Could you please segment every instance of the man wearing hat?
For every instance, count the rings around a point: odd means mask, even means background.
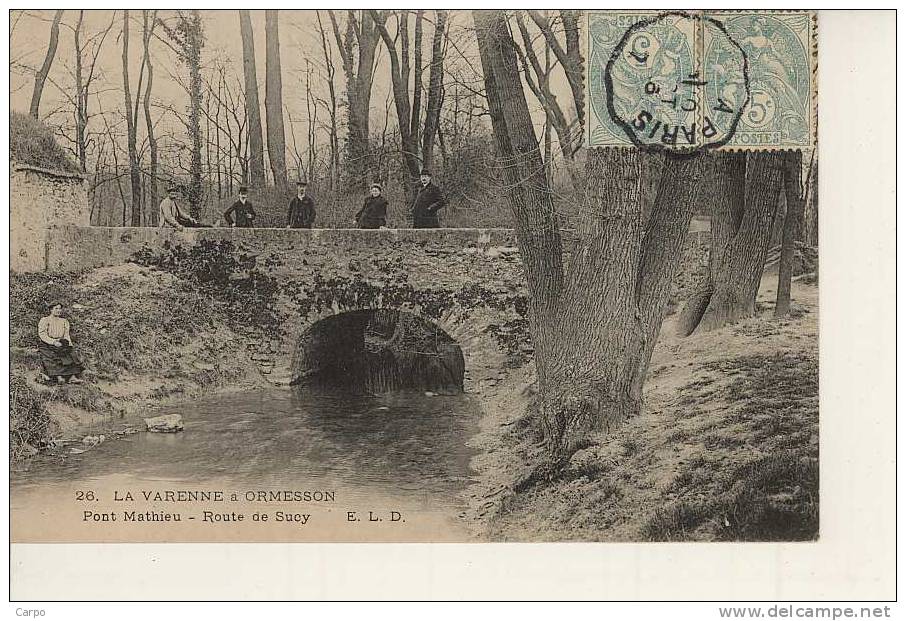
[[[239,196],[237,201],[222,215],[228,226],[235,227],[249,228],[253,226],[253,221],[256,215],[253,207],[250,201],[248,201],[248,188],[244,186],[239,188]]]
[[[381,194],[383,189],[379,183],[373,183],[370,188],[370,196],[367,197],[363,206],[355,216],[356,224],[358,228],[367,229],[377,229],[386,225],[386,217],[388,202]]]
[[[423,169],[420,176],[420,186],[413,205],[412,218],[414,228],[440,228],[437,211],[446,206],[446,201],[440,189],[431,182],[431,174],[429,170]]]
[[[177,201],[179,194],[179,187],[175,185],[170,185],[167,189],[167,196],[161,202],[159,206],[159,227],[165,227],[167,226],[182,230],[188,226],[193,227],[200,226],[199,223],[181,209]]]
[[[314,202],[312,198],[306,194],[307,183],[301,180],[296,183],[297,189],[297,195],[290,201],[287,219],[287,228],[300,228],[311,229],[315,219],[316,214]]]

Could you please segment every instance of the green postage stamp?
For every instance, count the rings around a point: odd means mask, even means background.
[[[701,12],[609,11],[588,13],[587,46],[588,121],[586,138],[588,146],[639,146],[674,149],[720,148],[735,149],[801,149],[815,147],[817,118],[816,97],[816,15],[809,11],[713,11]]]

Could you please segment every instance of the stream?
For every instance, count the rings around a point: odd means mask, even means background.
[[[464,508],[458,494],[469,484],[471,451],[465,444],[476,431],[481,408],[467,395],[429,396],[419,393],[399,393],[375,396],[301,388],[276,388],[214,396],[155,409],[147,415],[180,413],[186,429],[178,433],[136,433],[108,439],[97,446],[69,445],[33,459],[27,471],[11,474],[11,516],[13,541],[463,541],[470,537],[459,516]],[[166,492],[207,492],[203,499],[167,496]],[[153,517],[179,513],[179,522],[159,522]],[[137,522],[134,514],[151,513],[150,521]],[[268,514],[267,523],[253,519],[255,513]]]

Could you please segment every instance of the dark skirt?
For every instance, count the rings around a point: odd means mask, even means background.
[[[51,377],[60,376],[67,377],[77,375],[83,372],[84,369],[73,348],[67,341],[63,341],[63,345],[59,348],[39,340],[38,349],[41,359],[44,374]]]

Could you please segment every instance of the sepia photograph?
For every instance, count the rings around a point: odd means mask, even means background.
[[[81,601],[582,600],[713,603],[679,618],[890,617],[890,606],[858,607],[855,600],[884,603],[895,577],[895,236],[894,25],[893,12],[753,9],[451,8],[413,9],[9,9],[9,599],[17,617],[63,612],[40,604]],[[854,599],[850,608],[794,607],[790,601]],[[717,607],[720,600],[752,601],[754,608]]]
[[[22,10],[10,11],[10,517],[12,542],[812,542],[820,540],[819,497],[818,16],[812,11],[349,10]]]

